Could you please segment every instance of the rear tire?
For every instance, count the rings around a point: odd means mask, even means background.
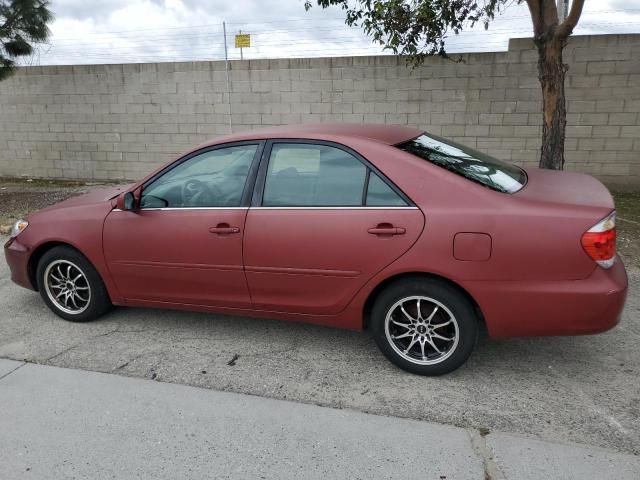
[[[112,305],[109,298],[108,293],[100,276],[93,266],[83,255],[73,248],[65,246],[57,246],[46,252],[39,261],[36,274],[39,292],[45,303],[55,314],[66,320],[76,322],[86,322],[96,319],[108,311]]]
[[[415,278],[401,280],[390,285],[381,292],[374,302],[369,323],[376,343],[384,355],[397,366],[412,373],[427,376],[434,376],[446,374],[458,368],[467,361],[477,341],[478,335],[478,317],[473,306],[466,296],[456,288],[440,280],[428,278]]]

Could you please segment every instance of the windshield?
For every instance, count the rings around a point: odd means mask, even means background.
[[[526,183],[526,173],[518,167],[501,161],[475,150],[439,137],[426,133],[414,139],[396,146],[398,148],[437,165],[493,190],[505,193],[514,193],[521,189]]]

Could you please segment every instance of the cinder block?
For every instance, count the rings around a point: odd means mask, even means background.
[[[515,126],[501,126],[493,125],[489,127],[489,136],[494,137],[503,138],[507,138],[515,136]]]
[[[578,143],[578,150],[583,151],[600,151],[604,149],[605,144],[605,140],[602,138],[579,138]]]
[[[466,109],[467,104],[463,101],[447,101],[442,103],[443,109],[444,111],[453,112],[464,112]]]
[[[399,102],[396,107],[397,113],[404,113],[408,114],[413,113],[418,113],[420,109],[420,107],[419,103],[415,102]]]
[[[364,115],[362,114],[343,114],[343,121],[347,123],[363,123],[364,121]]]
[[[609,151],[630,151],[634,150],[634,144],[637,140],[630,138],[604,138],[604,145],[603,149]],[[636,154],[639,159],[640,155]]]
[[[628,164],[606,163],[607,164],[602,164],[600,173],[603,175],[607,175],[624,176],[630,174],[630,168]]]
[[[566,127],[566,133],[567,137],[584,138],[588,138],[592,136],[592,126],[570,126],[572,125]]]
[[[406,125],[408,122],[408,118],[407,114],[402,114],[394,113],[392,114],[386,114],[385,116],[384,123],[388,124],[399,125]]]
[[[503,125],[505,115],[496,113],[495,114],[487,113],[479,113],[479,125]]]
[[[432,114],[430,117],[430,124],[435,125],[445,125],[454,123],[454,115],[451,111],[438,114]]]
[[[503,150],[522,150],[526,149],[526,140],[517,138],[506,138],[508,139],[503,138],[500,142],[500,145]]]
[[[640,138],[640,126],[636,125],[634,126],[622,126],[620,136],[623,137],[627,137]]]
[[[514,137],[539,137],[542,131],[541,127],[533,126],[514,126]]]
[[[538,101],[541,97],[541,93],[539,87],[537,88],[509,88],[504,91],[504,100],[511,100]]]
[[[578,117],[576,121],[572,121],[572,123],[576,123],[579,125],[607,125],[609,122],[609,114],[605,113],[582,113],[577,116]]]
[[[620,87],[628,85],[628,75],[601,75],[599,85],[602,87]]]
[[[636,125],[637,123],[638,113],[611,113],[609,116],[609,125]]]
[[[495,89],[483,89],[479,91],[479,100],[489,100],[491,101],[496,100],[505,100],[505,89],[499,88]]]
[[[525,113],[511,113],[503,115],[503,125],[528,125],[528,120],[529,114]]]
[[[541,111],[541,102],[535,101],[517,101],[516,112],[520,113],[537,112]]]
[[[390,113],[396,113],[396,111],[397,105],[393,102],[376,102],[374,105],[374,113],[380,113],[378,114],[385,113],[383,114]]]
[[[594,61],[588,62],[587,69],[587,74],[591,75],[606,74],[613,74],[615,71],[615,61]]]
[[[474,137],[485,137],[489,135],[489,126],[479,125],[469,125],[465,127],[465,136]]]
[[[621,128],[620,126],[612,126],[594,125],[592,129],[592,136],[595,138],[603,137],[606,138],[617,138],[620,136]]]
[[[490,105],[491,105],[490,110],[491,113],[502,113],[509,114],[516,112],[517,101],[492,101]]]
[[[630,58],[623,61],[615,61],[615,74],[634,74],[640,72],[640,66],[639,62],[633,60],[633,58]],[[637,49],[635,54],[637,57]]]
[[[596,75],[595,76],[575,75],[568,75],[565,87],[576,88],[594,88],[599,86],[600,77]],[[571,69],[569,71],[571,74]]]
[[[465,133],[465,127],[461,125],[442,125],[440,134],[449,137],[463,137]]]
[[[374,104],[370,103],[365,103],[355,102],[353,105],[353,113],[360,114],[365,114],[374,113]]]
[[[332,103],[328,104],[324,104],[330,106],[330,113],[349,114],[353,113],[353,104],[347,103]],[[316,104],[312,104],[312,113],[314,113],[313,105]]]
[[[385,115],[383,114],[375,114],[368,113],[364,114],[363,119],[365,123],[384,123],[385,121]]]
[[[591,112],[595,112],[596,108],[596,100],[590,100],[586,101],[582,100],[569,100],[567,103],[567,112],[581,113],[585,112],[587,113]]]

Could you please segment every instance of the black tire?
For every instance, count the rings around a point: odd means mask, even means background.
[[[97,319],[108,311],[112,306],[108,293],[99,274],[90,262],[79,251],[67,246],[57,246],[48,251],[43,255],[38,264],[36,274],[39,292],[46,305],[57,315],[66,320],[74,322],[85,322]],[[88,301],[82,303],[83,307],[75,313],[64,311],[64,306],[50,299],[50,292],[60,292],[56,287],[48,287],[44,276],[51,265],[49,275],[58,264],[62,269],[63,274],[68,265],[75,266],[77,270],[73,270],[74,274],[79,272],[83,274],[82,283],[78,282],[78,292],[83,289],[82,295],[88,296]],[[80,302],[81,297],[74,298],[73,302]],[[54,298],[56,293],[51,293]]]
[[[398,367],[415,374],[427,376],[438,376],[454,371],[467,361],[477,341],[479,320],[474,307],[467,297],[456,288],[441,280],[429,278],[411,278],[397,281],[384,289],[377,297],[374,302],[369,323],[375,342],[386,357]],[[448,346],[446,355],[437,353],[428,342],[434,342],[437,349],[443,351]],[[410,297],[420,297],[422,314],[418,315],[417,300]],[[394,313],[390,314],[389,337],[387,333],[387,316],[392,308]],[[426,318],[433,312],[433,323],[425,324]],[[401,306],[397,306],[402,300],[407,313],[402,313]],[[410,353],[402,353],[407,345]],[[397,325],[407,321],[407,327]],[[432,325],[443,325],[435,330]],[[453,322],[447,323],[449,317],[453,317]],[[444,341],[443,338],[458,340]],[[435,332],[439,337],[432,336]]]

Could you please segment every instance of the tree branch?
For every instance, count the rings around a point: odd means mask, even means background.
[[[561,39],[565,39],[570,35],[577,24],[581,15],[585,0],[573,0],[570,12],[564,22],[560,25],[556,31],[556,37]]]
[[[543,8],[544,22],[547,29],[557,26],[558,22],[558,12],[556,2],[556,0],[541,0]]]
[[[541,9],[540,0],[527,0],[527,3],[530,13],[532,19],[534,34],[536,36],[541,34],[543,30],[543,21],[541,13]]]

